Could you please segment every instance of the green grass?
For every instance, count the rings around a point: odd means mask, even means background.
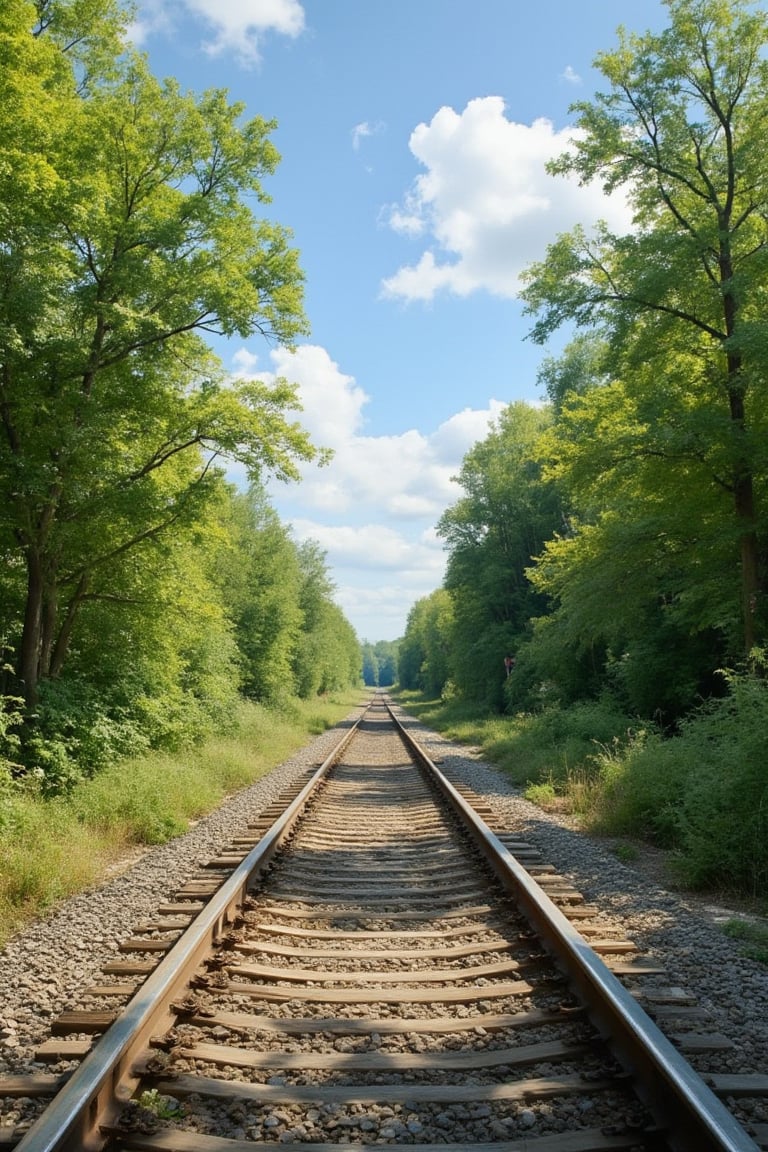
[[[109,869],[135,847],[161,843],[186,831],[192,821],[211,811],[229,795],[255,782],[318,734],[335,725],[366,697],[354,691],[325,700],[297,701],[277,712],[252,703],[242,704],[236,732],[174,754],[147,755],[118,763],[76,787],[68,797],[48,800],[11,789],[0,793],[0,944],[61,899],[100,881]]]
[[[768,966],[768,923],[761,923],[739,919],[732,919],[723,924],[723,932],[727,936],[743,943],[742,951],[743,955]]]
[[[479,710],[476,704],[453,700],[426,700],[417,692],[397,692],[397,699],[407,711],[451,739],[479,747],[482,756],[502,769],[520,786],[550,784],[560,797],[572,796],[572,811],[580,810],[586,801],[585,790],[590,787],[587,769],[600,749],[603,742],[608,743],[627,730],[628,718],[607,703],[587,702],[564,709],[554,706],[535,713],[504,715]]]
[[[706,701],[679,722],[674,734],[665,733],[653,723],[628,717],[610,697],[576,702],[568,706],[549,705],[536,712],[500,716],[479,712],[472,704],[426,700],[413,693],[397,694],[406,709],[452,739],[477,746],[482,756],[502,768],[540,807],[576,816],[584,829],[602,836],[648,842],[674,851],[674,871],[687,888],[725,892],[759,901],[768,887],[768,679],[764,675],[752,671],[727,674],[728,694]]]

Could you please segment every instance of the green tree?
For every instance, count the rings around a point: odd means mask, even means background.
[[[539,653],[559,651],[560,676],[547,656],[550,679],[563,684],[569,653],[588,660],[594,674],[578,676],[584,692],[596,690],[594,669],[608,670],[612,684],[623,688],[628,708],[649,716],[660,711],[667,720],[689,707],[724,658],[726,640],[739,632],[738,598],[733,595],[733,540],[729,493],[712,476],[715,455],[697,456],[693,446],[707,437],[707,413],[697,404],[695,366],[684,358],[667,356],[665,390],[654,387],[655,361],[605,385],[566,395],[555,423],[540,439],[538,451],[546,474],[569,499],[568,524],[546,544],[529,576],[535,587],[549,596],[555,606],[552,618],[536,627]]]
[[[400,685],[404,688],[420,690],[432,696],[439,696],[451,677],[452,668],[451,655],[451,631],[453,620],[451,595],[442,588],[418,600],[409,611],[405,634],[399,645],[398,660]]]
[[[464,459],[458,479],[466,494],[442,516],[437,530],[450,550],[445,585],[452,597],[451,665],[453,679],[463,696],[500,707],[505,677],[504,657],[513,656],[527,629],[529,618],[540,613],[547,602],[532,588],[526,570],[563,518],[557,488],[542,481],[541,469],[535,457],[536,444],[551,419],[550,412],[518,402],[506,408],[485,439],[474,446]]]
[[[5,118],[0,135],[11,161],[0,165],[0,551],[23,573],[19,622],[10,621],[26,700],[34,706],[41,681],[60,676],[86,598],[98,596],[133,549],[191,519],[211,489],[212,463],[221,451],[242,462],[255,477],[265,467],[287,478],[296,475],[295,460],[313,457],[306,434],[284,414],[298,405],[291,385],[227,382],[203,340],[210,334],[259,334],[288,343],[306,328],[301,306],[302,276],[285,228],[255,217],[248,201],[265,202],[262,179],[273,171],[279,158],[268,137],[275,125],[257,118],[247,122],[220,90],[195,97],[152,77],[143,59],[126,48],[122,37],[124,17],[109,0],[43,0],[36,6],[14,0],[0,12],[1,88],[19,114]]]
[[[543,384],[555,414],[559,414],[567,397],[580,395],[599,384],[608,382],[609,376],[607,363],[608,351],[605,342],[598,338],[594,332],[589,331],[577,334],[559,357],[546,357],[539,370],[537,378],[539,383]]]
[[[300,575],[299,603],[302,614],[302,627],[294,657],[294,669],[299,695],[304,698],[358,684],[362,674],[362,654],[356,634],[333,598],[335,589],[327,569],[325,554],[316,541],[308,540],[298,547]]]
[[[363,681],[366,686],[378,686],[379,682],[379,667],[374,646],[367,641],[362,644],[363,677]]]
[[[213,552],[214,577],[233,626],[239,655],[241,691],[246,695],[265,702],[279,702],[296,694],[294,658],[302,634],[303,614],[299,603],[302,579],[297,546],[260,487],[253,485],[246,494],[229,490],[224,493],[219,511],[219,524],[224,533],[222,543]]]
[[[378,684],[382,687],[388,687],[396,683],[398,678],[398,641],[378,641],[373,648],[378,667]]]
[[[765,615],[761,601],[765,576],[760,563],[766,535],[759,507],[766,453],[755,423],[765,406],[765,288],[768,259],[765,232],[768,219],[768,185],[763,132],[768,112],[768,15],[745,0],[666,0],[671,23],[662,33],[638,36],[621,31],[617,49],[598,55],[596,63],[609,82],[611,90],[577,106],[579,132],[570,151],[551,167],[554,172],[577,174],[584,182],[599,178],[608,192],[623,188],[634,210],[634,230],[621,237],[601,225],[591,237],[580,229],[560,238],[549,250],[546,260],[530,269],[525,296],[529,310],[539,315],[532,333],[541,342],[564,321],[599,328],[611,345],[614,375],[625,377],[640,365],[654,364],[646,382],[657,397],[667,388],[669,358],[682,355],[693,372],[698,433],[689,437],[687,458],[708,464],[713,481],[729,494],[731,530],[727,530],[740,570],[741,649],[748,652],[765,634]]]

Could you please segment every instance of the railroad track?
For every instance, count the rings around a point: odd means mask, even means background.
[[[104,983],[90,988],[80,1011],[62,1015],[39,1060],[83,1059],[66,1078],[38,1075],[0,1084],[0,1094],[56,1095],[29,1131],[0,1142],[21,1152],[108,1148],[120,1152],[245,1152],[246,1148],[324,1150],[334,1144],[374,1144],[491,1152],[753,1152],[757,1146],[680,1052],[711,1051],[721,1040],[694,1031],[699,1013],[683,990],[666,988],[663,974],[628,941],[595,926],[597,912],[527,844],[498,828],[481,798],[463,795],[418,748],[409,748],[384,698],[378,697],[328,760],[196,875],[122,946],[123,957],[106,967]],[[739,1085],[711,1077],[715,1091],[735,1093]],[[676,1043],[665,1037],[645,1010],[668,1024]],[[741,1091],[765,1092],[755,1081]]]

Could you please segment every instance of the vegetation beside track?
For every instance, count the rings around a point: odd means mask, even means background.
[[[452,739],[479,747],[483,756],[503,769],[541,807],[577,816],[585,830],[599,834],[638,838],[673,851],[672,862],[680,881],[693,888],[723,890],[765,903],[768,877],[768,813],[764,805],[765,765],[768,760],[768,695],[763,677],[749,674],[732,674],[727,697],[706,702],[683,721],[673,736],[648,723],[638,724],[608,701],[585,701],[566,707],[553,704],[537,712],[499,715],[467,701],[435,699],[414,691],[398,691],[398,699],[409,712]]]
[[[175,753],[156,753],[114,763],[92,779],[79,782],[69,794],[45,797],[29,776],[0,792],[0,944],[55,902],[100,881],[136,847],[161,843],[186,831],[190,822],[213,810],[228,795],[255,782],[314,737],[334,725],[363,700],[363,693],[352,691],[306,701],[293,701],[279,709],[251,703],[240,704],[236,731]]]

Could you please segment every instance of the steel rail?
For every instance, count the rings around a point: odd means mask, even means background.
[[[133,1094],[140,1080],[131,1067],[138,1050],[145,1048],[152,1036],[170,1027],[174,1019],[169,1003],[198,967],[213,943],[220,938],[244,899],[255,872],[264,868],[295,825],[313,794],[344,751],[370,707],[372,700],[302,789],[176,941],[46,1109],[16,1145],[15,1152],[86,1152],[100,1150],[106,1142],[97,1129],[99,1125],[114,1120]]]
[[[427,771],[497,875],[542,939],[579,999],[587,1005],[592,1021],[621,1065],[632,1078],[635,1090],[648,1108],[674,1152],[760,1152],[757,1145],[586,942],[538,884],[449,781],[396,716],[387,701],[387,709],[410,751]]]

